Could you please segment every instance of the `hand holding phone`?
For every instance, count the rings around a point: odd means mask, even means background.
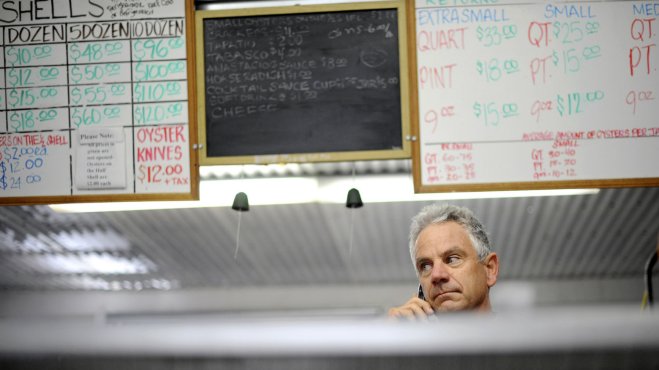
[[[425,298],[421,284],[420,284],[418,288],[417,298],[418,297],[420,299],[425,301]]]
[[[415,320],[416,319],[427,319],[433,316],[434,312],[432,307],[425,299],[421,285],[419,287],[417,293],[404,304],[390,309],[388,313],[389,317],[403,318]]]

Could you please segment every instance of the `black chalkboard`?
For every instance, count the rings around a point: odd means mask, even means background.
[[[390,150],[403,149],[403,139],[398,8],[358,10],[202,18],[203,46],[203,68],[205,111],[205,143],[206,157],[222,157]]]

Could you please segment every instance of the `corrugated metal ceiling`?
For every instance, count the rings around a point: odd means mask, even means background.
[[[415,280],[408,253],[406,240],[409,220],[426,202],[367,203],[362,209],[351,210],[336,204],[310,204],[255,206],[241,216],[240,249],[235,260],[238,213],[227,207],[147,211],[70,214],[56,213],[46,206],[0,206],[0,288],[7,290],[22,289],[172,289],[200,287],[221,287],[382,283],[407,283]],[[659,188],[603,189],[598,195],[468,200],[452,202],[473,209],[487,227],[501,262],[501,279],[536,280],[611,278],[642,276],[644,264],[656,245],[659,228]],[[397,172],[408,165],[379,163],[377,168],[359,168],[358,173]],[[322,175],[323,170],[334,174],[352,172],[352,166],[330,166],[326,171],[316,165],[302,175]],[[107,274],[110,268],[122,268],[123,274]],[[281,176],[300,175],[284,171]],[[354,228],[351,247],[351,223]]]

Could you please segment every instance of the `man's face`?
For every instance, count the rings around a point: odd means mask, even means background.
[[[495,253],[491,253],[484,261],[480,262],[475,248],[472,243],[466,230],[458,223],[450,221],[438,224],[432,224],[427,227],[419,234],[416,244],[416,267],[425,296],[435,311],[480,310],[490,310],[490,306],[488,290],[496,281],[498,270],[498,260]]]

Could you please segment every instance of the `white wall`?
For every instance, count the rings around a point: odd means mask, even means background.
[[[231,317],[250,315],[313,316],[382,316],[389,307],[402,303],[416,293],[415,285],[382,285],[372,286],[339,286],[254,288],[177,290],[169,291],[110,292],[82,291],[0,292],[0,319],[64,319],[90,321],[143,320],[204,317],[214,316]],[[495,311],[502,312],[510,310],[544,307],[592,305],[640,305],[644,288],[643,278],[633,279],[541,281],[537,282],[501,281],[491,290],[491,297]]]

